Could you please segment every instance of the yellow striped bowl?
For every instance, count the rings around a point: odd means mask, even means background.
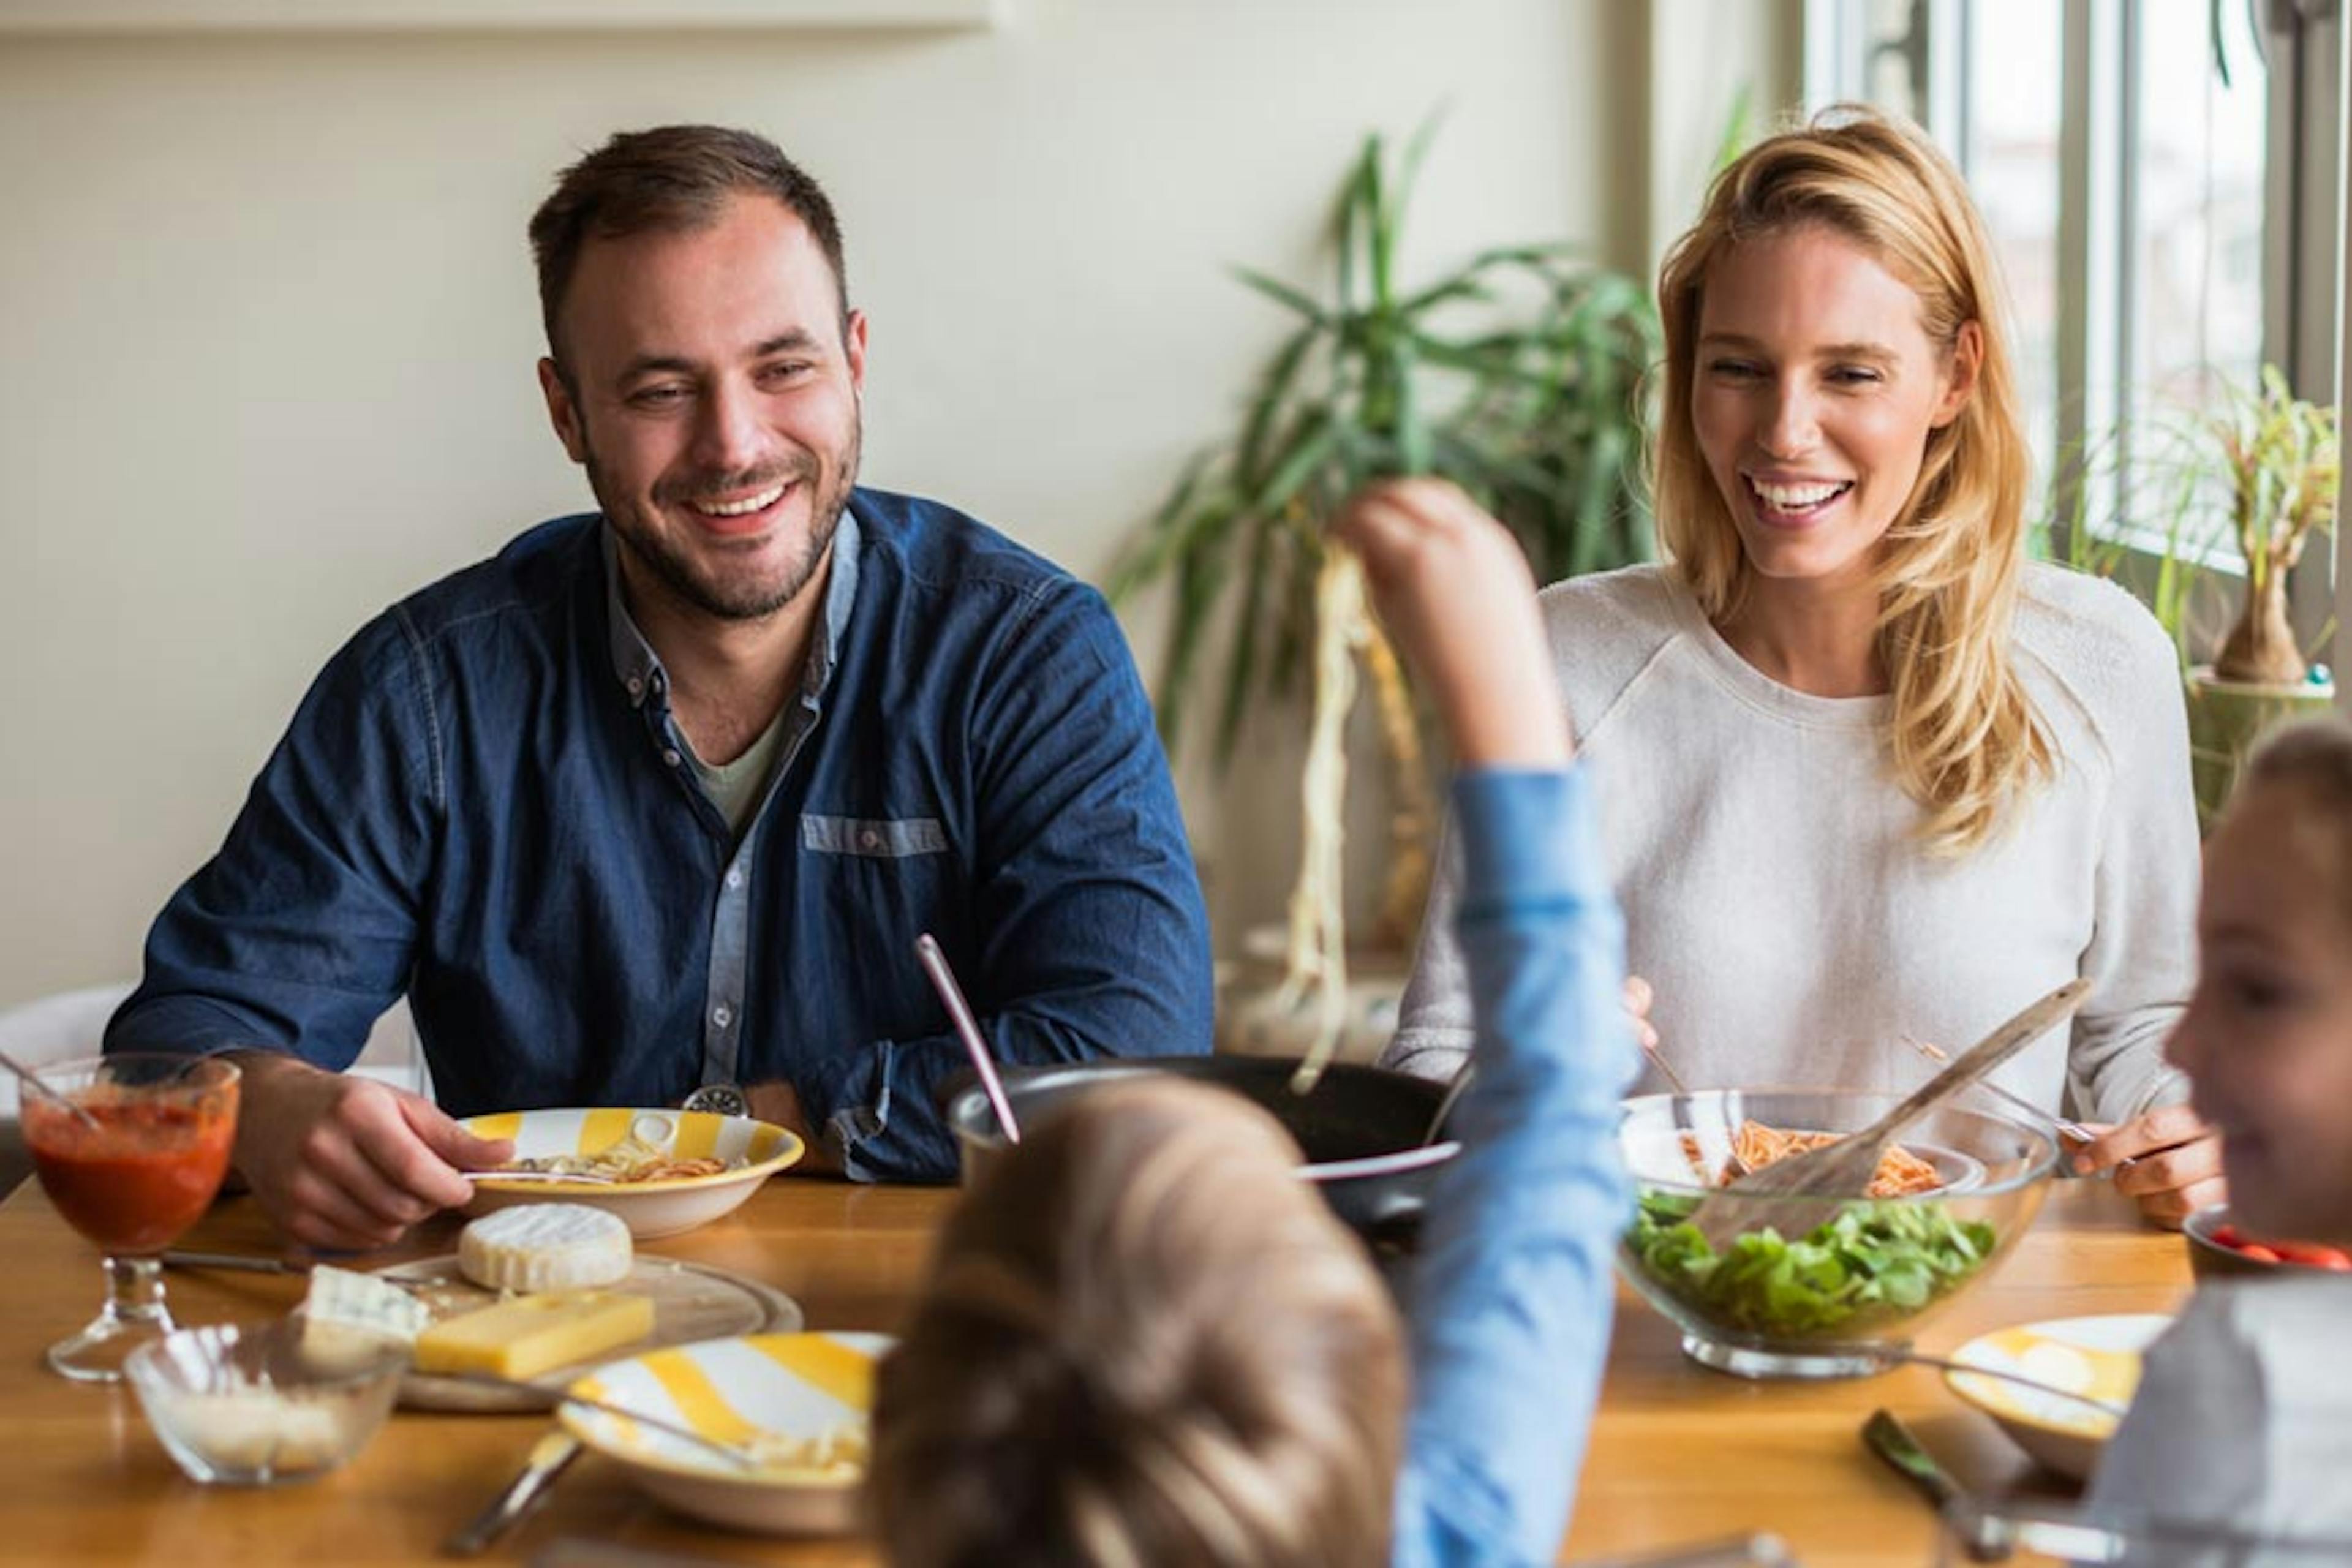
[[[2117,1406],[2128,1405],[2137,1389],[2143,1352],[2172,1321],[2164,1314],[2120,1314],[2054,1320],[2012,1326],[1977,1336],[1952,1352],[1950,1359],[1965,1366],[1986,1366]],[[2095,1406],[2012,1382],[1951,1368],[1944,1376],[1952,1392],[1991,1416],[2023,1449],[2053,1469],[2079,1480],[2087,1479],[2119,1420]]]
[[[568,1392],[691,1430],[720,1444],[786,1449],[829,1436],[850,1437],[862,1454],[871,1409],[875,1365],[894,1342],[884,1334],[845,1332],[775,1334],[714,1340],[661,1349],[606,1364],[572,1383]],[[744,1470],[686,1440],[637,1423],[625,1415],[565,1405],[559,1418],[583,1443],[617,1462],[646,1493],[681,1512],[732,1528],[779,1534],[839,1533],[856,1528],[865,1469],[857,1461],[819,1468],[787,1458]]]
[[[513,1140],[517,1159],[595,1154],[633,1135],[679,1158],[744,1159],[746,1166],[711,1175],[629,1184],[604,1184],[542,1179],[503,1181],[492,1176],[477,1181],[469,1215],[521,1203],[574,1202],[607,1209],[622,1218],[639,1240],[677,1234],[715,1220],[742,1204],[767,1177],[800,1160],[805,1150],[801,1140],[786,1129],[756,1119],[698,1111],[638,1108],[575,1108],[503,1112],[469,1118],[461,1125],[482,1138]]]

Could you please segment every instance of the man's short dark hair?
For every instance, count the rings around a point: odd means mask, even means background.
[[[620,238],[645,233],[689,231],[714,223],[730,198],[745,194],[766,195],[779,201],[804,223],[830,265],[845,324],[848,302],[841,232],[832,204],[818,184],[769,140],[751,132],[689,123],[618,133],[560,174],[556,188],[535,212],[528,229],[536,264],[543,321],[551,354],[562,363],[556,321],[583,246],[591,238]]]

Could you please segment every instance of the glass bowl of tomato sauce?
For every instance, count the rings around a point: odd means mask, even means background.
[[[157,1255],[199,1218],[215,1195],[229,1163],[238,1109],[238,1069],[225,1058],[151,1053],[123,1053],[57,1064],[37,1071],[19,1110],[21,1129],[43,1190],[60,1215],[103,1253],[107,1297],[97,1319],[47,1351],[48,1364],[61,1374],[82,1381],[120,1382],[123,1359],[138,1345],[173,1331]]]

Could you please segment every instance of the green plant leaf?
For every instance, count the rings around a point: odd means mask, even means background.
[[[1266,603],[1274,575],[1274,551],[1281,530],[1274,520],[1262,516],[1253,522],[1243,584],[1243,600],[1236,616],[1225,675],[1225,687],[1217,721],[1214,759],[1221,769],[1231,763],[1252,699],[1260,689],[1260,643]]]
[[[1326,308],[1301,291],[1267,275],[1245,267],[1234,266],[1230,269],[1242,282],[1318,325],[1328,325],[1333,319]]]
[[[1268,365],[1248,411],[1234,458],[1235,482],[1244,487],[1259,482],[1264,470],[1265,439],[1289,404],[1297,375],[1308,352],[1322,339],[1323,330],[1312,324],[1300,329],[1281,347]]]

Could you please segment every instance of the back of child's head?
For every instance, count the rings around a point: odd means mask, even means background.
[[[1295,1171],[1298,1148],[1266,1112],[1229,1092],[1162,1076],[1092,1089],[1043,1120],[977,1181],[945,1226],[915,1316],[879,1373],[870,1495],[878,1535],[898,1568],[992,1564],[1362,1564],[1385,1559],[1391,1495],[1401,1450],[1406,1372],[1400,1320],[1363,1252]]]

